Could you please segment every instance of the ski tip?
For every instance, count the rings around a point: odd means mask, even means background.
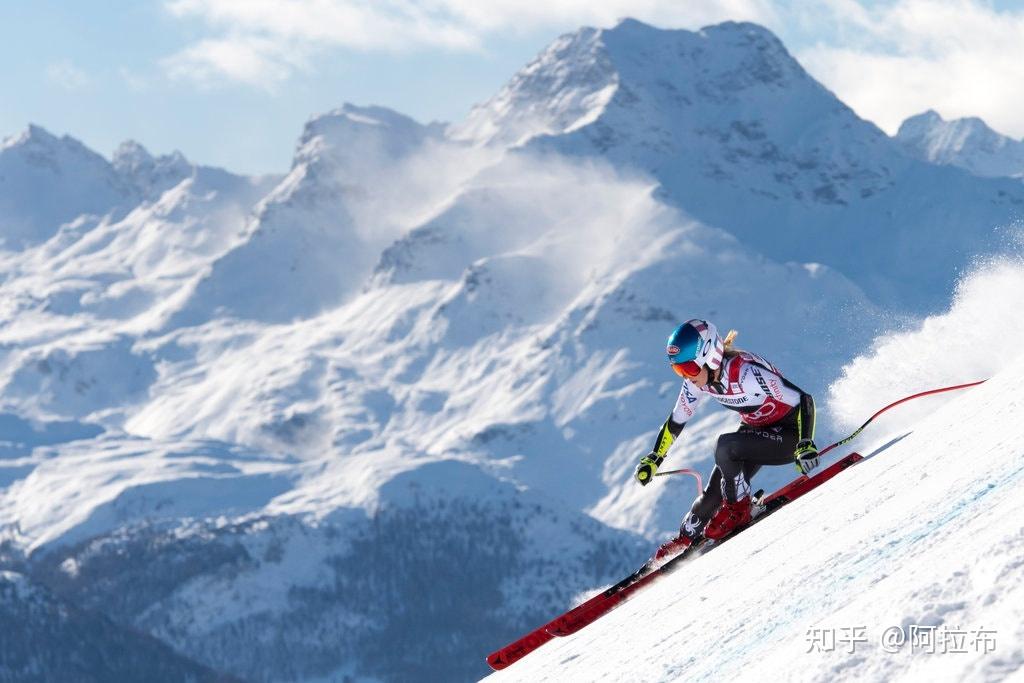
[[[487,656],[486,660],[491,669],[498,670],[506,668],[529,654],[534,650],[553,639],[553,636],[545,631],[545,627],[540,627],[517,640],[503,647]]]
[[[510,664],[502,658],[500,652],[495,652],[487,656],[486,660],[488,665],[495,671],[501,670],[507,667]]]

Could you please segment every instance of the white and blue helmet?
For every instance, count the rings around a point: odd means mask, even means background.
[[[697,376],[705,365],[712,371],[719,369],[723,361],[724,343],[715,326],[705,320],[693,319],[678,326],[668,338],[666,350],[669,362],[675,372],[681,376],[691,378]]]

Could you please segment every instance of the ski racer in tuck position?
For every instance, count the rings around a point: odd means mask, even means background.
[[[815,409],[812,396],[788,381],[776,367],[762,357],[732,347],[736,332],[731,330],[723,341],[715,326],[707,321],[695,319],[679,325],[671,334],[667,343],[668,360],[673,370],[684,379],[674,409],[659,432],[652,452],[642,458],[634,476],[643,486],[650,482],[673,444],[702,401],[709,396],[728,409],[738,412],[742,423],[736,432],[720,435],[715,452],[715,467],[704,491],[694,502],[682,523],[679,536],[663,544],[656,554],[655,560],[665,559],[682,551],[702,536],[717,541],[751,520],[751,479],[762,466],[795,463],[797,470],[806,475],[818,465],[818,452],[814,442]]]

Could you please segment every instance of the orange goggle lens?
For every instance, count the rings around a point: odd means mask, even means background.
[[[699,375],[702,368],[694,360],[690,360],[680,363],[672,363],[671,366],[674,371],[680,376],[687,378],[693,378]]]

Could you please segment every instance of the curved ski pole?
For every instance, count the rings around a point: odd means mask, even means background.
[[[703,484],[701,474],[693,469],[685,468],[680,469],[670,470],[660,472],[656,472],[654,476],[664,476],[676,474],[687,474],[695,478],[699,496],[703,493]]]
[[[876,412],[856,430],[848,436],[818,451],[819,457],[824,454],[835,448],[851,441],[855,438],[877,417],[888,410],[894,407],[910,400],[929,395],[976,386],[988,380],[982,380],[973,382],[921,392],[901,399],[886,406]]]

